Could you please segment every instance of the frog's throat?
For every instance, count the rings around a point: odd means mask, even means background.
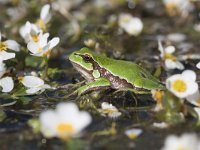
[[[94,81],[94,78],[92,74],[93,70],[89,71],[84,68],[80,65],[76,63],[72,62],[71,62],[74,68],[79,72],[80,72],[80,73],[86,80],[90,82]]]

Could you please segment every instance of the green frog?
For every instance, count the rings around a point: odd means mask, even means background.
[[[81,75],[89,82],[85,85],[81,86],[78,90],[78,94],[80,95],[88,91],[102,89],[110,88],[120,90],[129,90],[134,92],[135,93],[142,93],[145,91],[149,91],[155,89],[165,89],[165,86],[157,79],[147,71],[138,65],[134,63],[128,61],[112,59],[102,55],[97,54],[93,52],[87,48],[82,48],[81,50],[73,52],[69,57],[69,59],[76,70],[81,73]]]

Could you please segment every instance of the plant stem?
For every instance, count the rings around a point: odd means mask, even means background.
[[[44,69],[42,75],[42,79],[48,79],[48,66],[49,68],[48,64],[48,60],[49,60],[47,56],[44,57],[44,62],[45,64]]]

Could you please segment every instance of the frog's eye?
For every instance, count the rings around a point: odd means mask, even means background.
[[[91,60],[91,57],[90,56],[86,54],[85,56],[84,54],[84,60],[87,62]]]

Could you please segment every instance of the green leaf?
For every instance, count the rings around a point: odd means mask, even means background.
[[[39,57],[27,56],[25,60],[25,62],[26,66],[33,67],[37,67],[41,65],[43,60],[41,59],[43,58]]]
[[[75,139],[71,139],[66,142],[66,149],[69,150],[82,150],[84,146],[85,147],[87,143],[87,142],[77,138],[73,138]]]

